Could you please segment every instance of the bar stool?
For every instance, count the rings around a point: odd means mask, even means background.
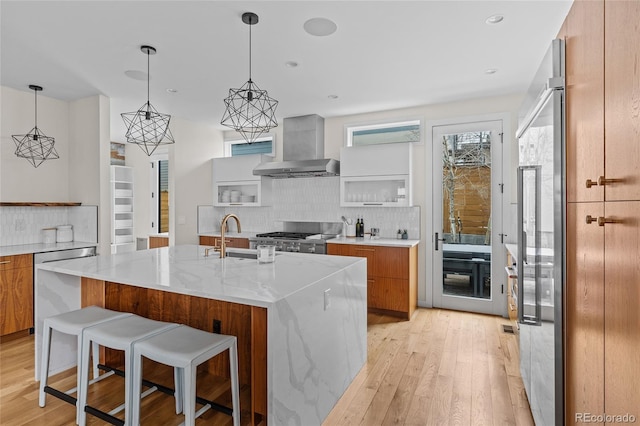
[[[129,316],[133,314],[104,309],[96,306],[91,306],[50,317],[44,319],[39,394],[39,406],[43,408],[46,404],[46,392],[74,405],[77,405],[77,399],[69,395],[78,390],[78,396],[81,385],[81,371],[84,364],[80,363],[83,338],[83,330],[89,327],[116,319]],[[77,336],[78,345],[77,350],[77,382],[76,387],[63,392],[48,386],[51,339],[53,330],[66,334]],[[99,348],[97,344],[93,346],[93,378],[95,382],[99,375],[98,365],[99,359]],[[76,421],[77,423],[79,411],[76,406]]]
[[[81,362],[83,367],[87,365],[89,361],[90,346],[92,343],[125,352],[125,403],[108,413],[103,412],[87,405],[88,381],[88,368],[81,368],[81,385],[78,396],[79,422],[80,426],[86,425],[86,416],[87,412],[113,424],[122,424],[121,420],[112,415],[125,408],[125,424],[131,425],[131,410],[129,409],[131,401],[132,367],[133,344],[138,340],[146,338],[178,326],[177,324],[152,320],[135,315],[129,316],[85,329],[83,333],[83,341],[81,355]]]
[[[202,414],[213,405],[232,415],[234,426],[240,426],[239,381],[238,377],[237,340],[235,336],[215,334],[182,325],[134,344],[134,361],[133,374],[135,375],[132,390],[132,424],[137,426],[140,422],[140,408],[142,372],[142,356],[163,364],[174,367],[174,375],[176,379],[176,414],[184,410],[185,420],[184,425],[193,426],[196,418]],[[228,408],[206,401],[206,405],[196,413],[195,408],[196,399],[200,400],[196,395],[196,378],[197,366],[225,351],[229,349],[232,402],[232,409],[230,413]]]

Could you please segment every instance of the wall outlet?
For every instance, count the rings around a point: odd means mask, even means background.
[[[324,310],[326,311],[331,305],[330,295],[331,289],[329,288],[324,291]]]

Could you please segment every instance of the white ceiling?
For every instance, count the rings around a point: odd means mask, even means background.
[[[253,81],[278,101],[277,118],[316,113],[326,117],[361,113],[512,93],[524,93],[551,41],[555,37],[571,5],[571,0],[489,1],[97,1],[5,1],[0,2],[1,38],[1,85],[27,91],[29,83],[44,86],[42,95],[69,101],[101,93],[111,99],[112,121],[112,140],[124,140],[124,127],[118,113],[137,110],[146,100],[146,81],[133,80],[124,74],[129,70],[146,72],[146,57],[138,46],[148,43],[158,50],[151,58],[151,103],[161,112],[219,127],[224,108],[223,101],[230,87],[238,88],[248,80],[248,26],[241,21],[242,12],[251,11],[259,14],[260,22],[253,27]],[[326,17],[338,24],[335,34],[317,38],[304,32],[303,23],[313,17]],[[493,14],[504,14],[504,22],[490,26],[484,21]],[[288,60],[300,64],[295,68],[286,67]],[[498,70],[494,75],[484,73],[489,67]],[[167,93],[166,88],[177,89],[177,93]]]

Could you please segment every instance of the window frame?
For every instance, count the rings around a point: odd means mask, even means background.
[[[232,157],[232,145],[248,144],[244,139],[237,139],[224,139],[224,157]],[[256,142],[262,142],[270,140],[272,144],[270,153],[262,153],[265,155],[275,156],[276,154],[275,152],[276,138],[275,134],[269,133],[257,139]]]
[[[344,129],[344,146],[348,147],[352,147],[401,143],[405,143],[424,144],[424,119],[421,117],[403,117],[405,118],[389,119],[345,124]],[[365,130],[384,129],[411,125],[415,125],[417,124],[419,128],[419,137],[417,141],[395,142],[387,142],[365,145],[353,145],[353,133],[359,131]]]

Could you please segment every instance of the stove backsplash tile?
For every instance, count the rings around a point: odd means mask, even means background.
[[[371,207],[351,208],[340,207],[340,184],[339,177],[322,177],[315,178],[276,179],[272,181],[272,195],[273,203],[271,207],[227,207],[223,208],[215,207],[216,216],[215,221],[219,224],[223,216],[228,213],[237,213],[241,220],[243,231],[265,232],[282,230],[282,222],[342,222],[341,215],[354,220],[361,215],[364,219],[366,233],[372,227],[379,228],[381,238],[396,238],[398,229],[407,230],[410,239],[418,239],[420,235],[420,207]]]

